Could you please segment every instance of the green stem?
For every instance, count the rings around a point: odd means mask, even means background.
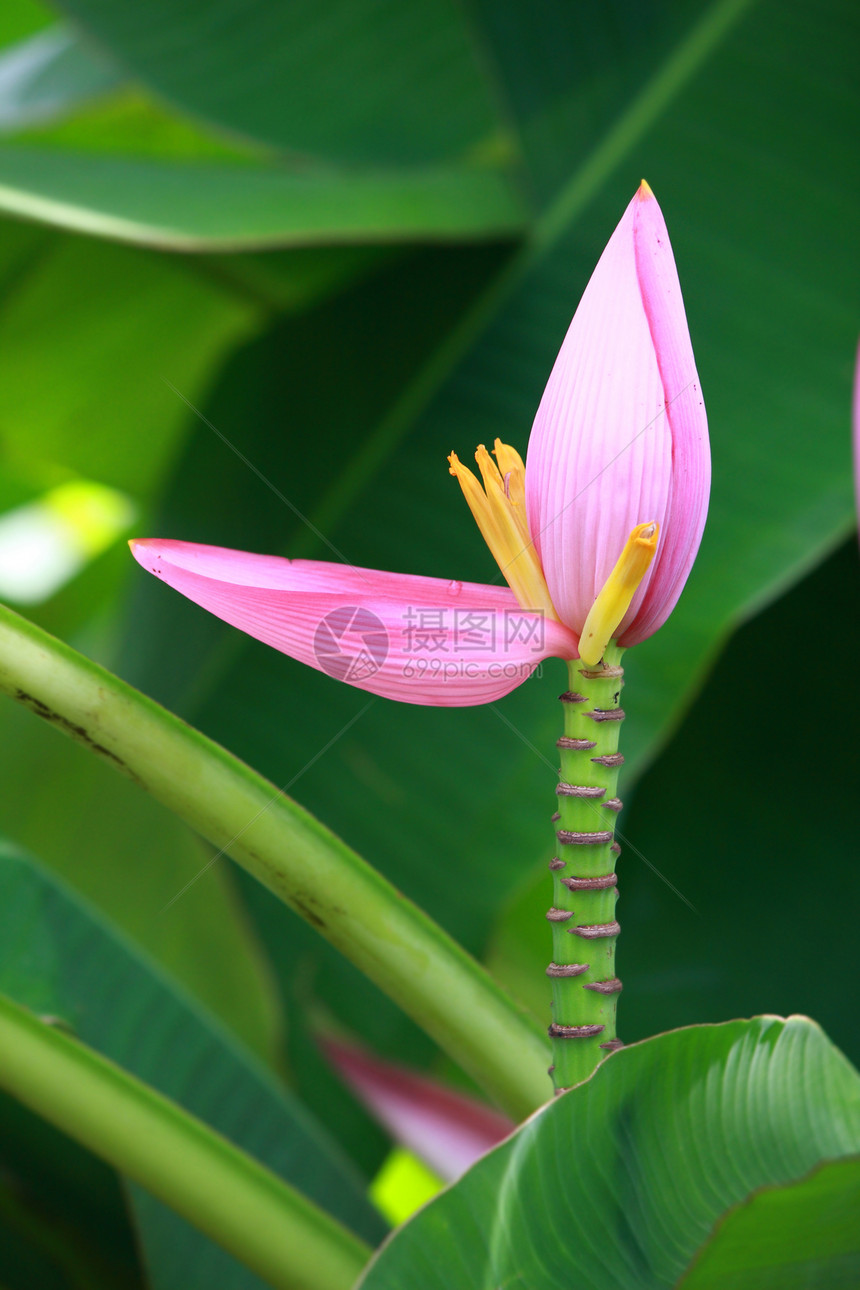
[[[4,996],[0,996],[0,1087],[151,1192],[272,1285],[283,1290],[349,1290],[372,1253],[364,1243],[270,1171],[190,1114],[73,1038],[45,1024]]]
[[[374,981],[515,1118],[522,1119],[545,1100],[546,1041],[537,1027],[480,965],[428,917],[318,821],[244,763],[128,685],[8,609],[0,605],[0,688],[125,773],[235,860],[306,919]]]
[[[553,905],[547,915],[553,930],[553,960],[546,970],[552,981],[553,1007],[553,1080],[558,1091],[584,1080],[617,1044],[615,1024],[617,994],[621,986],[615,975],[615,948],[617,935],[614,827],[620,804],[615,794],[621,757],[617,753],[622,712],[619,703],[623,672],[620,666],[621,650],[612,643],[599,666],[589,670],[578,659],[569,663],[569,691],[561,696],[564,709],[564,735],[558,742],[561,764],[558,792],[557,851],[550,865],[553,876]]]

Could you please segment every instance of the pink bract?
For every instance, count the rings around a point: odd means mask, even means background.
[[[682,590],[696,554],[706,518],[710,479],[707,423],[675,265],[663,217],[650,189],[644,183],[626,210],[590,280],[563,343],[540,404],[530,438],[526,470],[528,520],[554,605],[561,620],[579,635],[591,607],[635,526],[655,520],[661,527],[657,554],[616,635],[622,647],[635,644],[654,633],[668,617]]]
[[[390,699],[439,706],[461,706],[495,701],[519,685],[549,656],[576,657],[576,639],[560,624],[522,610],[508,588],[370,570],[312,560],[294,560],[172,540],[135,539],[130,546],[139,564],[189,599],[253,637],[337,679]]]
[[[499,1112],[426,1076],[380,1059],[354,1045],[331,1039],[321,1041],[324,1051],[359,1098],[398,1142],[409,1149],[447,1182],[459,1177],[470,1165],[513,1131],[515,1123]]]

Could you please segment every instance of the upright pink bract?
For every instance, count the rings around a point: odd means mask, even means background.
[[[533,425],[526,466],[526,492],[529,528],[540,556],[549,591],[561,621],[578,633],[635,525],[656,521],[661,527],[657,553],[616,633],[619,644],[627,648],[652,635],[665,621],[679,598],[698,549],[706,517],[710,482],[710,459],[706,417],[672,251],[662,214],[650,189],[644,183],[629,205],[593,273],[555,362]]]

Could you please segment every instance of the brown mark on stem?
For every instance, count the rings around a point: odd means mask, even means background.
[[[586,696],[584,696],[574,691],[569,690],[559,695],[559,700],[563,703],[569,703],[574,704],[587,702]]]
[[[546,975],[553,978],[566,978],[579,976],[588,970],[590,964],[559,964],[552,962],[546,967]]]
[[[584,786],[576,785],[562,781],[557,785],[556,790],[557,795],[581,798],[591,798],[596,799],[602,797],[605,793],[606,789],[598,786]]]
[[[597,1035],[605,1031],[605,1025],[595,1024],[576,1026],[569,1026],[553,1023],[548,1028],[549,1037],[566,1039],[589,1038]]]
[[[623,807],[622,800],[616,797],[615,798],[609,799],[606,802],[602,803],[603,807],[612,811],[619,812]]]
[[[556,742],[556,746],[560,749],[566,750],[583,751],[590,750],[597,746],[596,742],[592,741],[565,736],[560,736]]]
[[[620,924],[616,921],[603,924],[581,925],[566,930],[571,934],[575,934],[587,940],[614,937],[620,934]]]
[[[614,872],[609,874],[592,877],[567,877],[560,880],[570,891],[582,890],[602,890],[617,886],[617,876]]]
[[[566,861],[554,856],[550,861],[548,866],[551,871],[558,870],[566,867]]]
[[[613,835],[612,831],[588,832],[582,832],[566,830],[557,830],[556,835],[559,843],[563,845],[601,845],[612,841]]]
[[[38,717],[48,722],[87,747],[93,752],[109,762],[135,782],[144,787],[143,782],[124,760],[101,743],[97,742],[84,726],[73,722],[47,705],[36,697],[20,689],[16,689],[13,696],[19,702],[28,708]]]
[[[580,674],[587,679],[600,679],[619,678],[623,676],[625,670],[620,666],[614,666],[604,665],[597,669],[580,669]]]
[[[586,714],[594,721],[598,723],[612,721],[623,721],[626,715],[623,709],[619,708],[611,709],[595,709]]]
[[[564,910],[554,907],[550,907],[545,916],[548,921],[555,922],[562,922],[567,921],[573,917],[573,911]]]
[[[616,1051],[624,1046],[623,1041],[617,1038],[615,1038],[599,1045],[599,1048],[611,1052]]]
[[[616,977],[607,979],[583,984],[583,989],[605,995],[618,994],[623,988],[621,980]]]
[[[294,895],[290,898],[290,902],[297,912],[312,925],[320,929],[325,929],[327,925],[324,919],[317,914],[301,896]]]
[[[610,768],[619,767],[624,764],[625,759],[622,754],[616,753],[603,756],[594,757],[590,759],[593,763]]]

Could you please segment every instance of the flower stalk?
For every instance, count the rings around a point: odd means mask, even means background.
[[[512,1116],[520,1120],[545,1100],[547,1039],[487,972],[426,915],[306,811],[237,758],[127,684],[5,607],[0,605],[0,690],[84,745],[149,792],[296,910],[408,1014]]]
[[[613,643],[596,666],[588,667],[581,659],[568,663],[570,689],[561,696],[564,713],[564,734],[558,741],[560,760],[555,854],[549,865],[553,879],[553,900],[546,916],[552,928],[553,958],[546,971],[552,983],[552,1023],[549,1030],[553,1047],[552,1077],[557,1093],[587,1078],[607,1054],[620,1045],[616,1035],[616,1006],[621,984],[615,973],[615,949],[619,928],[615,916],[617,894],[615,863],[619,850],[614,838],[615,821],[622,806],[616,794],[619,769],[624,759],[618,752],[620,726],[625,716],[619,702],[623,682],[622,651]]]
[[[233,1255],[276,1290],[350,1290],[372,1253],[365,1243],[278,1176],[194,1116],[84,1044],[46,1023],[0,994],[0,1088],[142,1186]]]

